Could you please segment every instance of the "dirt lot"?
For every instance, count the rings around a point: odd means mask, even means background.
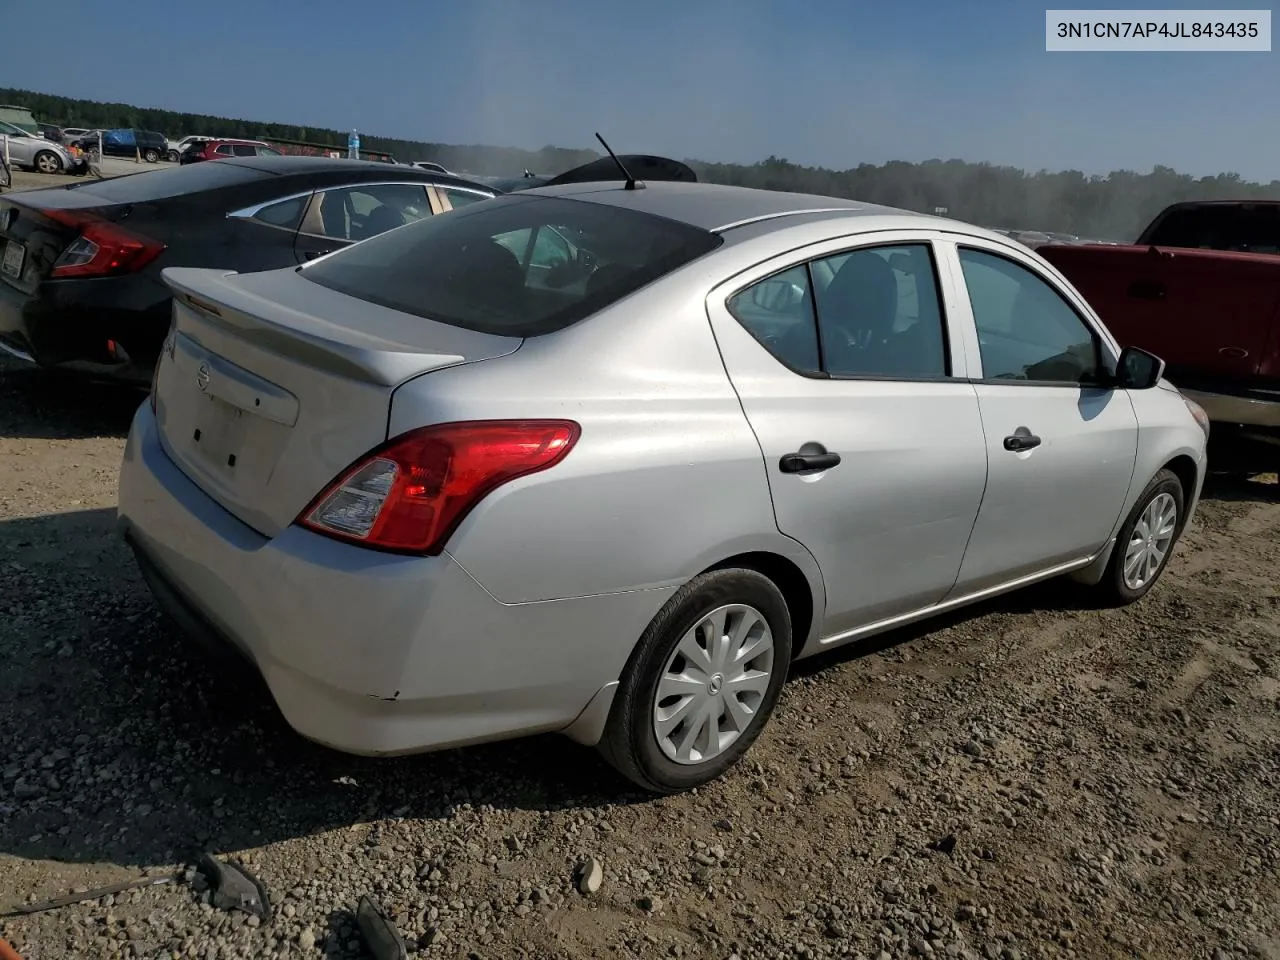
[[[194,654],[160,617],[113,528],[116,469],[138,393],[57,383],[0,362],[0,802],[0,900],[40,899],[190,864],[202,849],[242,860],[268,885],[277,913],[265,924],[210,908],[198,882],[159,887],[0,923],[25,960],[77,957],[361,957],[350,912],[367,891],[393,911],[414,951],[430,957],[691,957],[723,958],[911,957],[1280,957],[1280,577],[1280,486],[1256,481],[1213,486],[1166,576],[1150,596],[1128,611],[1088,611],[1059,589],[1039,588],[799,669],[750,759],[723,781],[690,795],[655,800],[633,793],[590,752],[555,737],[392,761],[352,759],[309,744],[290,732],[257,688]],[[591,855],[603,862],[604,885],[592,896],[574,889],[574,865]]]

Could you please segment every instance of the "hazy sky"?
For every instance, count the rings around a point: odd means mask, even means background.
[[[594,148],[597,129],[621,152],[655,152],[682,158],[750,162],[775,154],[796,162],[843,168],[863,162],[949,158],[1091,172],[1165,164],[1196,175],[1235,171],[1249,179],[1280,179],[1280,53],[1045,53],[1044,4],[1022,0],[634,0],[532,0],[522,3],[475,0],[380,0],[368,3],[309,0],[138,0],[12,2],[5,9],[0,86],[209,114],[339,128],[433,142]],[[1251,6],[1198,1],[1197,8]]]

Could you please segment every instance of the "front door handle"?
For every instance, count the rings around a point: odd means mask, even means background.
[[[784,473],[797,474],[823,471],[838,465],[841,461],[840,455],[826,450],[820,443],[806,443],[799,451],[782,456],[779,462],[779,470]]]
[[[1003,443],[1005,451],[1018,452],[1032,449],[1039,446],[1042,441],[1040,437],[1032,434],[1029,429],[1021,425],[1013,434],[1004,438]]]

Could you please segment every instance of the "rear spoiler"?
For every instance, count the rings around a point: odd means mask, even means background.
[[[636,179],[643,181],[664,181],[697,182],[696,173],[685,163],[668,158],[652,155],[620,155],[618,159]],[[620,172],[617,163],[610,157],[606,156],[572,169],[546,181],[546,185],[555,186],[564,184],[618,180]]]

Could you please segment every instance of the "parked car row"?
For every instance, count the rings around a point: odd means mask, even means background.
[[[511,193],[419,168],[311,158],[235,157],[204,164],[0,199],[0,343],[34,361],[153,376],[130,431],[120,475],[119,526],[157,600],[194,636],[253,661],[289,723],[305,736],[348,753],[394,755],[555,730],[598,749],[627,778],[655,793],[693,789],[733,767],[764,729],[793,661],[1042,580],[1068,575],[1108,604],[1132,604],[1153,588],[1196,507],[1205,474],[1208,418],[1164,378],[1160,358],[1118,343],[1074,286],[1026,245],[969,225],[846,200],[689,182],[683,175],[635,180],[643,158],[623,157]]]

